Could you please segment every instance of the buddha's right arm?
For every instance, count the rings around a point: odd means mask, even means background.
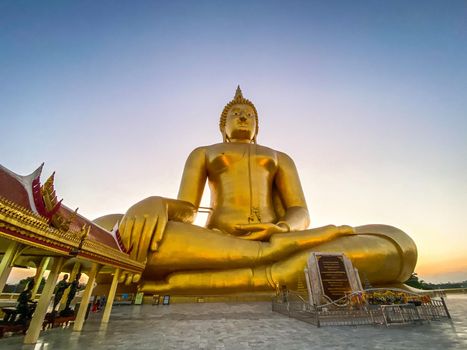
[[[192,204],[196,209],[199,207],[204,189],[207,177],[206,154],[206,147],[199,147],[192,151],[185,164],[184,170],[178,194],[178,200]]]
[[[146,261],[148,250],[156,251],[162,239],[168,220],[193,223],[195,217],[197,208],[200,202],[206,179],[205,154],[205,148],[197,148],[190,155],[186,163],[179,192],[178,199],[172,199],[155,196],[146,198],[129,208],[119,225],[119,230],[126,247],[132,247],[130,256],[139,261]]]

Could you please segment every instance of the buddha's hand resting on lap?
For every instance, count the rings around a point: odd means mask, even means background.
[[[280,233],[284,233],[289,232],[289,228],[282,225],[275,224],[271,223],[256,223],[252,224],[240,224],[235,226],[235,230],[243,232],[245,234],[238,237],[246,240],[267,241],[273,234]]]
[[[119,232],[122,238],[125,247],[131,249],[130,256],[131,258],[144,263],[147,261],[147,256],[149,251],[156,251],[162,239],[168,220],[187,222],[192,222],[196,213],[195,207],[190,203],[183,201],[153,196],[143,200],[130,207],[124,216],[119,226]],[[133,282],[137,282],[140,276],[134,276]]]

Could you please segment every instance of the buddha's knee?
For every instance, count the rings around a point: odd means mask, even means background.
[[[105,215],[100,217],[93,220],[94,223],[110,231],[111,231],[118,222],[123,218],[124,214],[108,214],[110,215]]]
[[[415,267],[417,260],[417,248],[413,240],[404,232],[396,227],[385,225],[374,224],[370,225],[359,226],[354,229],[359,236],[364,236],[366,235],[379,237],[391,243],[398,253],[394,257],[394,252],[391,253],[393,268],[397,270],[396,275],[393,281],[396,282],[404,282],[409,279]]]
[[[415,267],[417,256],[417,249],[412,239],[402,231],[394,227],[383,225],[367,225],[354,228],[357,234],[340,237],[328,242],[315,246],[304,255],[314,252],[343,253],[350,258],[355,268],[357,268],[362,279],[367,279],[372,283],[378,285],[404,282],[409,278]],[[307,259],[302,259],[304,265]]]

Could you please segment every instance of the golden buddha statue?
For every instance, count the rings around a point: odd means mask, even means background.
[[[303,279],[306,262],[311,252],[344,252],[360,273],[374,285],[401,284],[409,278],[414,269],[417,257],[416,247],[412,239],[399,229],[384,225],[369,225],[357,227],[332,225],[308,230],[310,221],[305,199],[295,165],[289,155],[255,143],[258,132],[258,115],[254,104],[242,96],[242,91],[238,87],[234,99],[225,106],[220,119],[220,129],[224,142],[195,149],[188,157],[181,182],[177,200],[158,197],[149,197],[133,205],[124,216],[109,215],[95,220],[102,226],[110,228],[120,219],[119,231],[125,246],[132,247],[131,257],[147,263],[143,275],[128,276],[126,281],[139,283],[139,289],[147,293],[183,295],[213,295],[225,293],[244,293],[273,291],[281,284],[295,290],[299,280]],[[211,209],[205,228],[192,224],[199,207],[206,181],[208,181],[211,193]]]

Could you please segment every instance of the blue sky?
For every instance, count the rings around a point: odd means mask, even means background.
[[[44,177],[56,170],[56,188],[66,204],[90,218],[113,212],[123,212],[135,202],[150,195],[175,196],[186,156],[196,146],[221,142],[217,119],[224,105],[232,98],[238,83],[246,96],[256,104],[260,120],[259,143],[288,153],[297,164],[312,216],[312,225],[387,223],[401,228],[413,237],[419,248],[419,272],[429,280],[467,278],[467,266],[465,237],[467,196],[467,2],[461,1],[110,1],[0,1],[0,163],[19,174],[29,173],[45,161]]]

